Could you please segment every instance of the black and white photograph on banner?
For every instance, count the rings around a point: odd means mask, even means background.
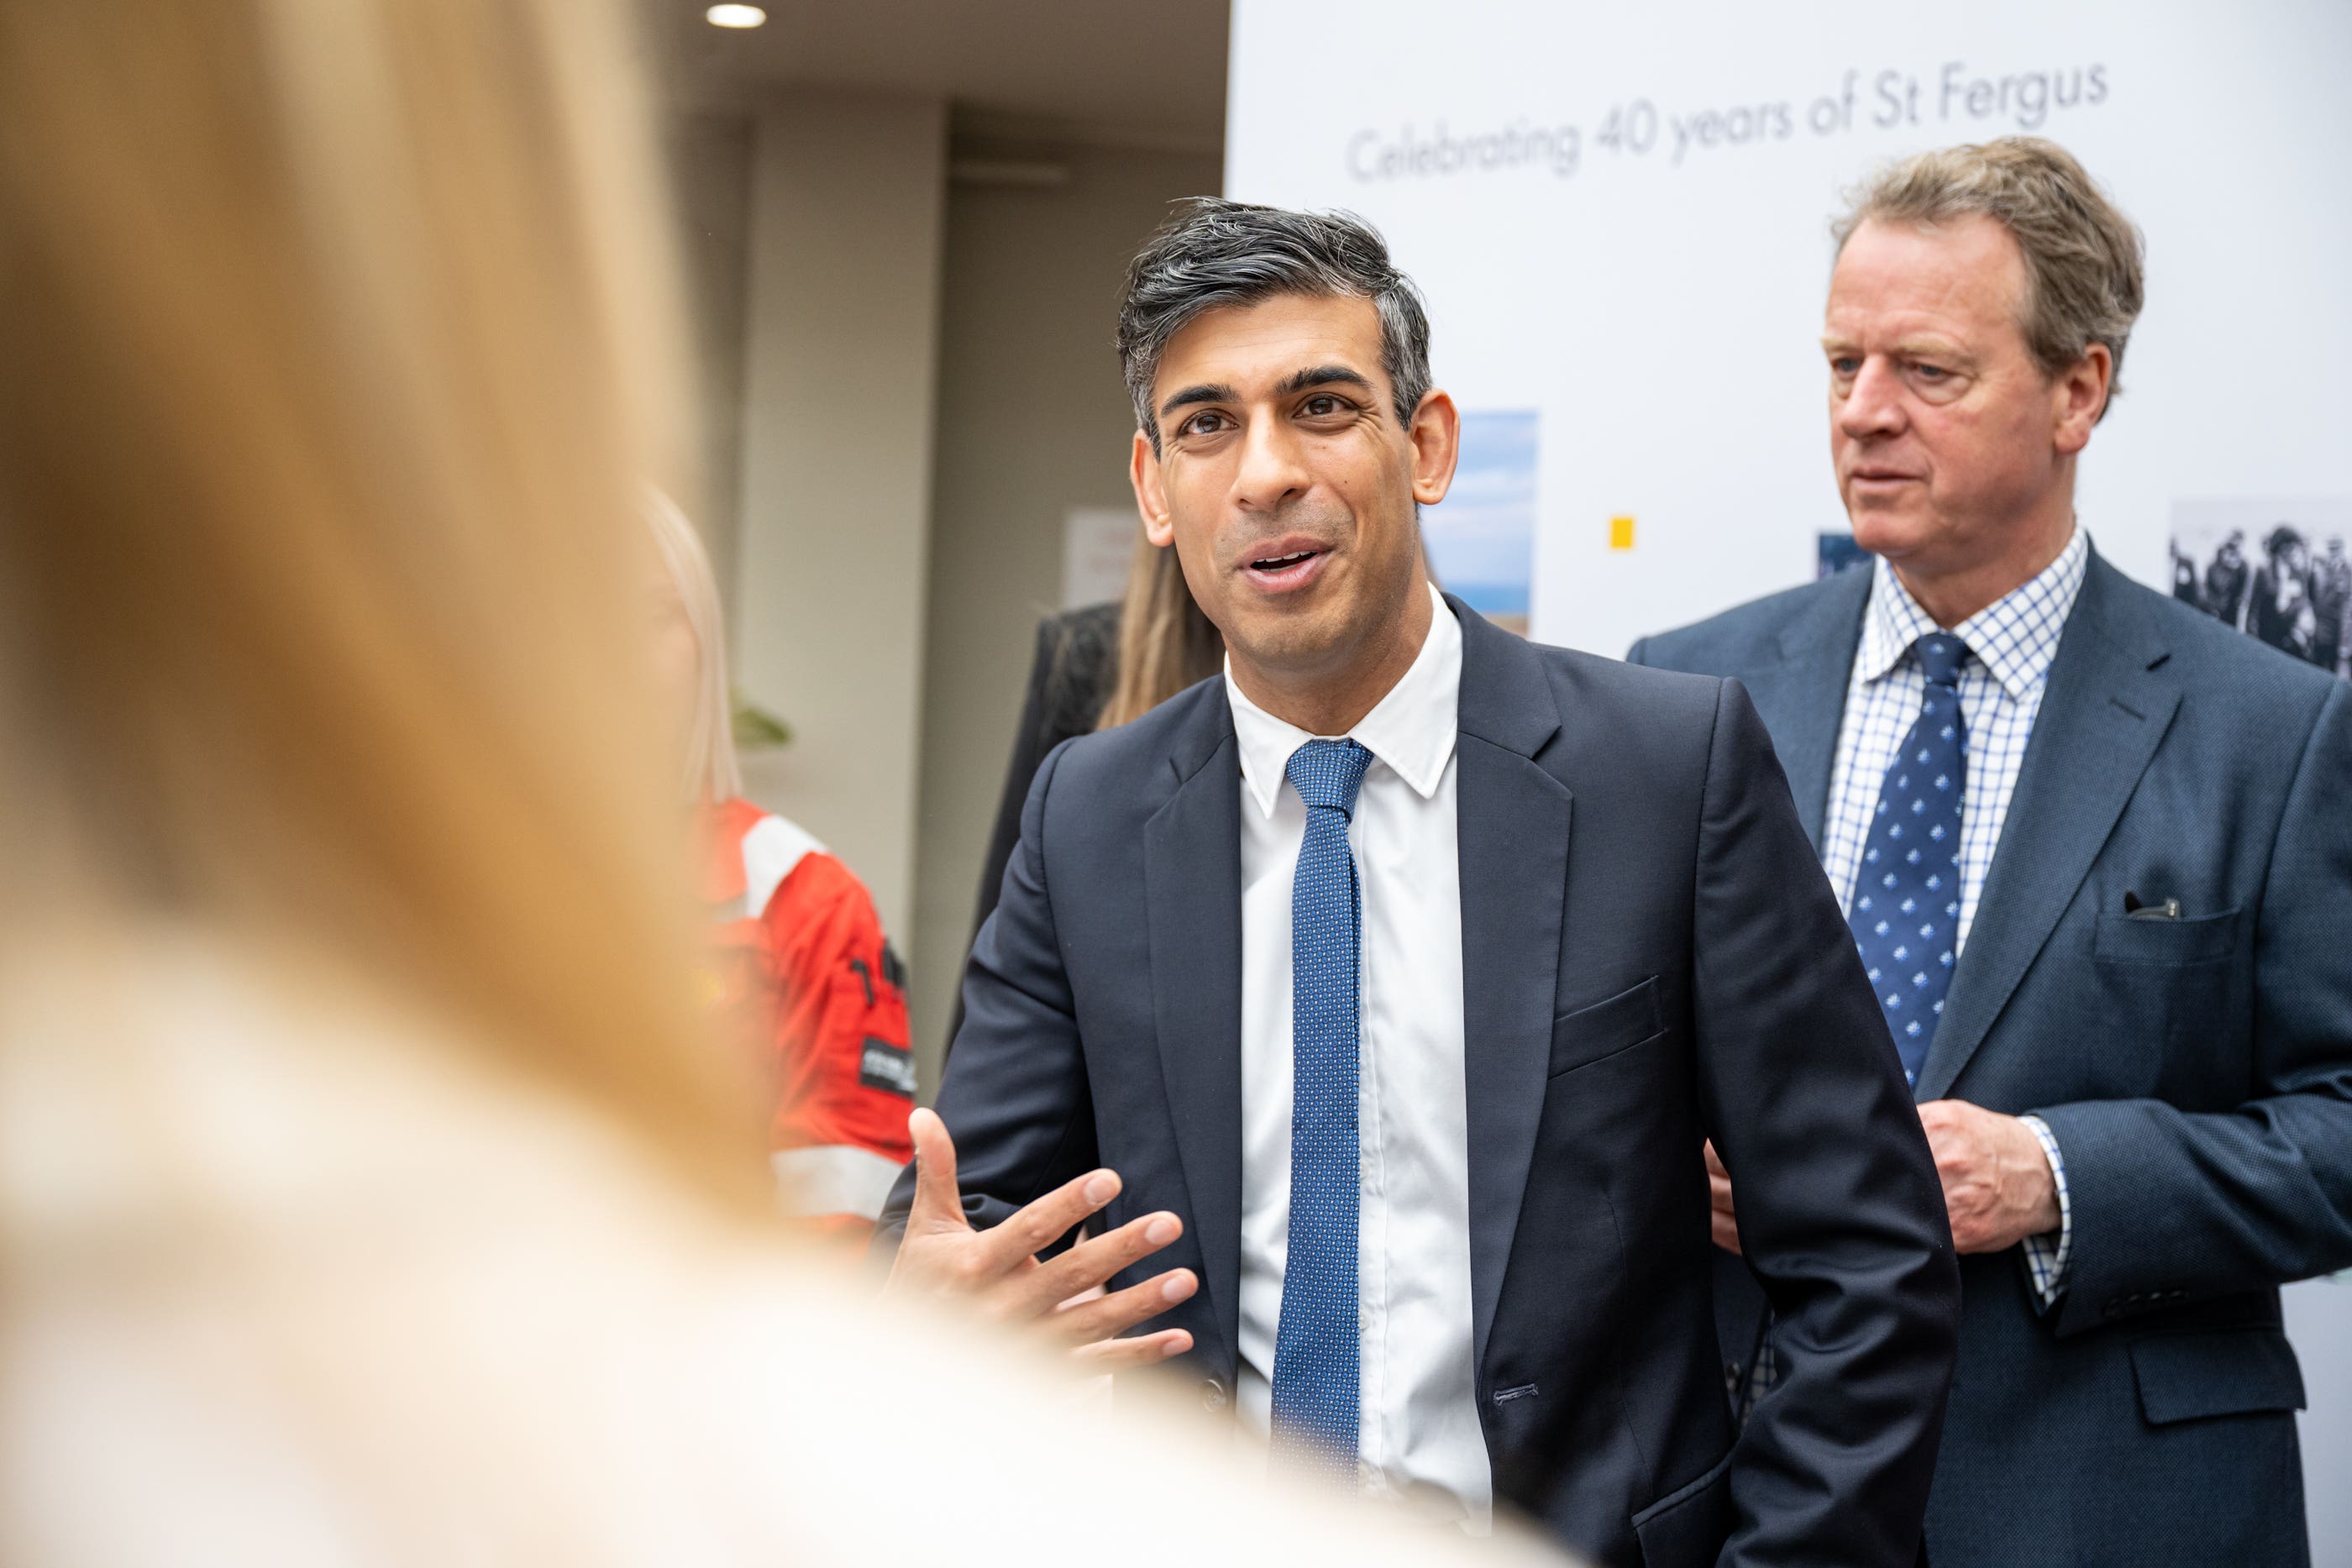
[[[2344,678],[2352,650],[2352,497],[2189,499],[2175,503],[2170,544],[2171,595],[2291,655]]]

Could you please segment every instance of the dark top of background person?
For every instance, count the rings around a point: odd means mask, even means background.
[[[1217,674],[1223,658],[1223,640],[1194,601],[1171,553],[1139,542],[1123,601],[1087,606],[1049,616],[1039,622],[1033,664],[976,900],[973,937],[994,911],[1018,835],[1023,807],[1038,768],[1054,748],[1072,737],[1128,722],[1194,683]],[[961,1027],[964,1008],[959,992],[941,1060]]]
[[[978,893],[972,927],[975,936],[997,905],[1003,873],[1017,841],[1021,809],[1040,763],[1061,742],[1095,729],[1107,704],[1118,665],[1116,647],[1122,607],[1116,601],[1105,601],[1046,616],[1036,626],[1034,653]]]

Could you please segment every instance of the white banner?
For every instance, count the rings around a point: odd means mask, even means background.
[[[2071,148],[2147,232],[2148,300],[2122,371],[2123,392],[2082,463],[2079,512],[2104,552],[2143,580],[2166,585],[2175,504],[2352,495],[2352,7],[2336,0],[2250,0],[2231,6],[1992,0],[1957,11],[1826,0],[1800,8],[1675,0],[1634,6],[1356,1],[1341,10],[1284,0],[1236,0],[1233,30],[1226,192],[1237,199],[1357,210],[1379,225],[1432,305],[1434,372],[1469,413],[1538,414],[1531,622],[1537,638],[1620,654],[1633,639],[1816,575],[1821,533],[1844,528],[1828,457],[1825,376],[1817,342],[1839,194],[1877,162],[1925,147],[2027,131]]]

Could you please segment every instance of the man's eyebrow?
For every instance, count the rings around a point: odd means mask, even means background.
[[[1916,337],[1898,340],[1891,348],[1893,353],[1906,359],[1927,359],[1953,364],[1973,364],[1976,359],[1953,341],[1935,337]],[[1820,340],[1824,351],[1832,354],[1858,352],[1861,345],[1840,334],[1824,334]]]
[[[1352,385],[1367,392],[1375,390],[1368,377],[1357,371],[1344,365],[1328,364],[1295,371],[1277,387],[1276,396],[1288,396],[1315,386],[1336,384]]]
[[[1932,360],[1952,364],[1972,364],[1975,359],[1954,341],[1934,337],[1900,339],[1894,346],[1894,351],[1906,358]]]
[[[1181,407],[1207,403],[1234,403],[1242,401],[1234,389],[1223,383],[1208,383],[1189,387],[1171,396],[1160,407],[1160,415],[1165,419]]]

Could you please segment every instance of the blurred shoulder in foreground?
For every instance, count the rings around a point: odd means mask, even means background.
[[[603,1119],[469,1061],[470,1046],[354,984],[275,967],[235,943],[161,925],[16,948],[0,976],[2,1227],[9,1239],[9,1307],[0,1324],[0,1557],[16,1563],[175,1564],[199,1539],[208,1559],[260,1563],[530,1562],[579,1564],[1021,1561],[1045,1546],[1039,1519],[1002,1484],[1005,1473],[1052,1477],[1054,1534],[1075,1531],[1137,1563],[1198,1563],[1201,1542],[1185,1531],[1134,1531],[1133,1511],[1212,1499],[1227,1562],[1452,1563],[1473,1546],[1274,1493],[1241,1474],[1239,1455],[1150,1412],[1108,1414],[1037,1392],[1056,1375],[963,1325],[877,1304],[868,1288],[712,1211]],[[1554,1562],[1530,1544],[1479,1545],[1481,1562]],[[70,1038],[72,1052],[18,1048]]]

